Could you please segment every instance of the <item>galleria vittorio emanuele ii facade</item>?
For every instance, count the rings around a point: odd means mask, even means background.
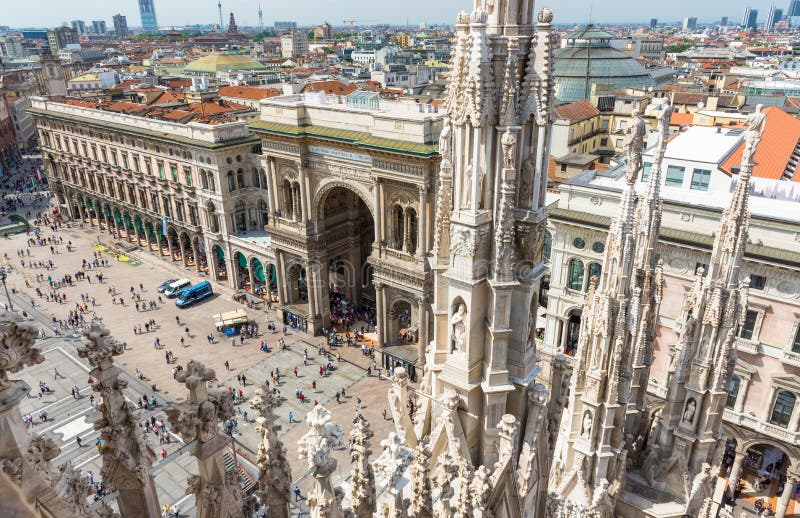
[[[250,404],[259,417],[258,490],[243,497],[236,472],[227,470],[222,456],[227,440],[219,425],[234,414],[229,392],[207,388],[216,373],[195,360],[176,375],[188,396],[165,411],[176,434],[191,447],[199,469],[185,481],[199,517],[291,516],[291,473],[283,441],[294,440],[314,483],[306,501],[311,517],[466,517],[525,518],[733,516],[724,505],[725,480],[719,476],[725,447],[722,419],[736,365],[736,339],[748,316],[748,278],[742,270],[749,229],[750,176],[766,119],[760,111],[748,119],[737,183],[717,224],[709,262],[697,270],[676,318],[677,341],[655,419],[649,382],[665,289],[665,266],[658,249],[663,207],[661,191],[671,109],[666,99],[646,99],[626,134],[626,152],[613,172],[621,187],[620,200],[596,258],[599,268],[588,272],[572,357],[551,342],[544,384],[537,331],[546,327],[540,309],[556,265],[550,264],[546,198],[554,101],[552,11],[527,0],[475,0],[473,10],[459,12],[444,104],[390,102],[366,96],[283,95],[261,101],[258,116],[244,120],[233,113],[200,123],[101,110],[89,103],[39,97],[32,104],[53,192],[70,217],[112,230],[117,237],[249,294],[273,299],[284,321],[316,335],[331,327],[332,297],[375,308],[378,345],[399,360],[386,398],[396,430],[388,437],[374,437],[367,422],[358,419],[349,435],[352,469],[345,485],[333,476],[339,467],[330,454],[346,441],[325,406],[312,407],[300,438],[277,434],[278,393],[264,388]],[[26,433],[17,407],[27,388],[8,376],[41,360],[30,325],[9,312],[2,319],[0,378],[4,499],[19,505],[20,516],[159,516],[161,512],[151,473],[154,456],[137,431],[115,363],[125,348],[100,325],[86,326],[80,354],[90,362],[101,405],[103,480],[118,492],[114,505],[87,505],[87,491],[73,467],[53,468],[57,447],[46,438]],[[645,110],[658,116],[659,130],[650,133],[640,116]],[[420,404],[412,416],[405,402],[411,397]],[[371,445],[385,446],[373,456]]]

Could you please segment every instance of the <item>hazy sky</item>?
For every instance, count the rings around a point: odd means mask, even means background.
[[[342,25],[342,20],[354,18],[366,23],[404,23],[408,19],[411,24],[453,22],[458,10],[472,8],[473,0],[261,0],[265,25],[270,25],[276,20],[291,20],[310,25],[327,21],[334,25]],[[674,0],[664,1],[620,0],[594,0],[592,19],[598,22],[647,22],[654,17],[664,21],[679,20],[686,16],[695,16],[702,20],[717,20],[727,15],[733,21],[740,21],[746,4],[759,9],[759,21],[765,21],[771,0]],[[0,25],[19,27],[54,26],[73,19],[92,20],[106,20],[110,29],[112,15],[119,13],[127,15],[129,27],[141,26],[137,0],[0,0]],[[159,26],[213,23],[218,21],[217,0],[154,0]],[[589,20],[589,6],[592,0],[550,0],[537,2],[537,9],[547,5],[556,13],[555,23],[580,23]],[[229,12],[234,11],[238,25],[256,25],[259,0],[222,0],[226,23]],[[782,0],[775,5],[785,9],[790,1]]]

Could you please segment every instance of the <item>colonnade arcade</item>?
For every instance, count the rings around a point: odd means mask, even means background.
[[[127,242],[180,263],[185,267],[192,268],[198,272],[209,273],[209,268],[206,245],[202,236],[198,233],[183,229],[171,222],[166,224],[166,236],[163,232],[163,223],[147,215],[124,206],[68,190],[65,194],[64,200],[71,218],[110,232],[115,240]]]
[[[728,496],[736,492],[739,498],[754,500],[761,499],[765,505],[769,505],[776,518],[784,518],[790,512],[796,513],[800,504],[796,496],[800,481],[800,452],[797,448],[786,443],[758,433],[749,433],[743,429],[738,429],[726,424],[722,428],[727,438],[721,458],[720,475],[728,479]]]

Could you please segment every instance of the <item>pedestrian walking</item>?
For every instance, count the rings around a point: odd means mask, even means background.
[[[293,413],[290,411],[288,414],[288,419],[290,424],[293,423],[294,423],[293,417]]]
[[[53,376],[54,380],[56,380],[60,378],[65,379],[65,376],[61,375],[57,368],[54,368],[53,371]]]
[[[75,440],[78,447],[82,447],[82,441],[80,437],[81,436],[76,436]]]

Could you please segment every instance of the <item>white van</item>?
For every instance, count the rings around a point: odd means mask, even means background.
[[[170,284],[168,288],[163,293],[169,298],[174,298],[178,296],[183,290],[191,286],[191,281],[188,279],[180,279]]]

